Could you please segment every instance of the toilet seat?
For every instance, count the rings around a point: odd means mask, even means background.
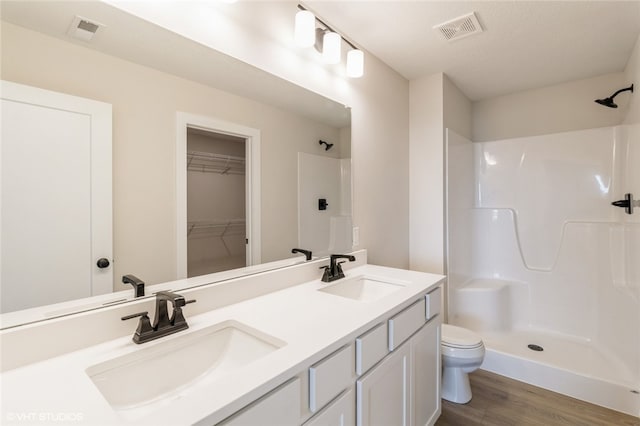
[[[469,330],[459,327],[447,324],[442,324],[441,337],[441,345],[451,348],[464,349],[474,349],[483,346],[482,338],[477,334]]]
[[[459,363],[465,363],[473,361],[481,362],[484,357],[485,351],[484,345],[481,344],[480,346],[459,348],[447,346],[448,345],[441,345],[441,353],[444,359],[452,358],[458,360]]]
[[[442,324],[441,331],[442,381],[441,395],[443,399],[455,403],[466,403],[471,400],[472,394],[468,374],[478,369],[483,363],[485,352],[485,347],[479,335],[467,329],[446,324]]]

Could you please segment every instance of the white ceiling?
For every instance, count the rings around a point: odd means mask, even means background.
[[[346,37],[376,56],[409,80],[439,72],[445,72],[472,101],[518,91],[551,85],[613,72],[623,71],[640,32],[640,1],[361,1],[331,1],[309,0],[302,3]],[[433,26],[474,11],[485,31],[477,35],[451,42],[443,41],[432,28]]]
[[[303,4],[350,40],[378,58],[409,80],[439,72],[445,72],[472,101],[506,94],[624,70],[640,31],[640,0],[622,1],[440,1],[302,0]],[[271,41],[286,48],[293,48],[293,25],[297,1],[242,0],[233,4],[209,0],[205,1],[169,1],[158,4],[149,3],[148,10],[171,16],[192,28],[204,24],[200,31],[215,31],[217,27],[200,16],[204,7],[217,10]],[[9,2],[2,0],[3,19],[55,35],[67,29],[66,17],[59,16],[50,9],[78,9],[78,13],[100,20],[100,13],[109,9],[107,5],[80,1]],[[452,42],[443,41],[431,27],[473,11],[486,31],[477,35]],[[148,64],[175,73],[176,62],[190,71],[206,68],[194,66],[191,62],[215,55],[215,51],[205,54],[201,45],[197,53],[182,40],[172,40],[179,48],[173,49],[173,65]],[[136,39],[158,37],[168,46],[169,35],[137,24],[127,34],[137,33]],[[100,41],[106,44],[110,36],[122,38],[119,49],[133,49],[127,37],[105,33]],[[213,75],[209,66],[207,80],[233,79],[233,74]],[[118,52],[120,56],[141,58],[139,50],[128,55]],[[234,84],[242,89],[248,82],[244,79]],[[158,55],[168,61],[160,43]],[[116,43],[105,51],[116,53]],[[119,26],[134,18],[121,18]],[[298,52],[308,56],[315,52]],[[127,0],[109,0],[115,3]]]

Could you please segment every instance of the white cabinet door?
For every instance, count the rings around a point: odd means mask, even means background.
[[[334,401],[303,425],[305,426],[351,426],[355,425],[355,393],[352,386],[352,388],[346,391]]]
[[[97,261],[103,257],[112,263],[111,138],[111,105],[95,101],[8,82],[1,81],[1,132],[1,257],[0,264],[1,312],[7,312],[111,292],[113,287],[112,267],[98,268]]]
[[[411,338],[410,342],[411,356],[411,424],[417,426],[433,425],[440,413],[441,404],[440,395],[440,378],[441,374],[440,353],[440,318],[436,317]]]
[[[357,398],[356,410],[358,426],[409,426],[409,399],[410,395],[409,380],[409,366],[410,347],[406,343],[400,347],[385,359],[376,367],[356,382]]]
[[[300,389],[300,379],[296,378],[282,385],[225,420],[217,424],[220,426],[298,426],[300,418],[300,406],[301,402]]]

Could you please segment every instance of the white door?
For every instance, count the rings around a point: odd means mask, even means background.
[[[440,362],[441,358],[440,349],[440,327],[438,327],[437,319],[433,319],[410,339],[411,355],[411,411],[412,415],[411,424],[415,426],[424,426],[435,423],[437,417],[440,413],[440,387],[441,367]]]
[[[409,344],[404,344],[387,357],[376,367],[361,378],[356,382],[357,398],[356,409],[358,426],[409,426],[410,422],[409,415],[410,382],[409,377]]]
[[[111,292],[113,287],[112,269],[110,265],[100,268],[97,264],[100,258],[112,263],[111,138],[111,105],[95,101],[8,82],[1,81],[1,98],[2,129],[0,142],[1,152],[1,219],[0,272],[1,312],[7,312]]]
[[[342,396],[338,397],[320,412],[307,421],[303,426],[351,426],[355,425],[355,409],[354,398],[355,394],[352,388],[342,393]]]

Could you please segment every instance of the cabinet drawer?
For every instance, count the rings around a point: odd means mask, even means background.
[[[216,426],[252,426],[256,425],[275,426],[294,426],[299,424],[300,414],[300,379],[296,378],[282,385],[220,423]]]
[[[362,375],[374,365],[388,354],[388,337],[387,328],[383,322],[360,336],[356,338],[356,375]]]
[[[388,342],[389,351],[392,351],[400,345],[416,331],[426,322],[425,311],[425,298],[422,298],[388,320],[389,329]]]
[[[439,287],[429,293],[425,295],[426,311],[426,320],[429,320],[435,316],[440,313],[441,305],[441,287]]]
[[[306,426],[331,426],[342,425],[347,426],[355,424],[355,393],[353,387],[345,392],[320,412],[303,425]]]
[[[309,408],[311,412],[315,412],[321,408],[334,398],[351,384],[353,379],[354,364],[353,344],[340,349],[309,368]]]

